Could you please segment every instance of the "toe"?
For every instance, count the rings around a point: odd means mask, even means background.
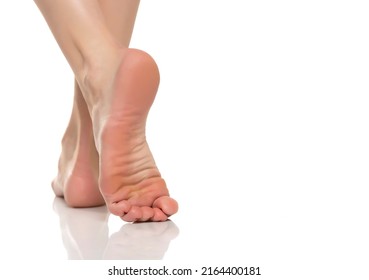
[[[161,209],[164,214],[168,216],[175,214],[178,210],[178,205],[177,201],[172,198],[168,196],[163,196],[156,199],[153,204],[153,207]]]
[[[141,207],[136,206],[132,206],[130,210],[125,214],[122,216],[121,217],[124,221],[129,222],[134,222],[139,220],[143,217]]]
[[[109,211],[113,214],[121,217],[123,216],[130,211],[132,207],[130,203],[128,201],[124,200],[121,201],[112,203],[107,207],[109,207]]]
[[[141,206],[142,215],[141,219],[139,219],[140,222],[144,222],[150,220],[154,215],[154,211],[152,207],[143,206],[142,208]]]
[[[164,214],[162,210],[158,208],[153,208],[154,214],[151,220],[151,221],[158,222],[162,222],[167,220],[168,218],[168,216]]]

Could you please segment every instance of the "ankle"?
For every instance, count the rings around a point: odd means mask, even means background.
[[[125,53],[127,49],[117,49],[111,52],[109,56],[101,57],[86,63],[84,69],[81,74],[79,78],[79,82],[82,93],[85,100],[89,109],[90,110],[98,104],[101,99],[101,96],[105,95],[111,88],[116,72]]]

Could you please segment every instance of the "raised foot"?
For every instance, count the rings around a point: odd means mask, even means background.
[[[108,208],[112,214],[119,216],[125,221],[129,222],[134,221],[142,222],[147,221],[165,221],[178,210],[178,204],[174,199],[170,198],[164,180],[160,178],[154,178],[152,179],[146,179],[134,185],[129,185],[123,186],[118,192],[111,196],[106,197],[109,202],[107,204]]]
[[[95,113],[92,117],[96,141],[100,158],[100,173],[99,184],[101,192],[111,213],[120,217],[125,221],[164,221],[178,211],[178,205],[176,201],[169,197],[169,193],[164,180],[158,170],[146,140],[145,131],[146,117],[155,98],[159,82],[159,73],[155,61],[146,53],[138,50],[130,49],[125,53],[116,73],[110,94],[103,94],[98,103],[90,110]]]

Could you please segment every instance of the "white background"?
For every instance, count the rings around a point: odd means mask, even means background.
[[[161,71],[162,83],[148,123],[148,138],[157,162],[170,187],[171,193],[180,203],[180,212],[172,219],[180,232],[170,244],[161,263],[179,267],[227,265],[260,266],[264,276],[254,279],[368,279],[368,238],[369,100],[369,5],[364,1],[285,1],[188,0],[184,1],[142,0],[131,46],[146,50],[156,59]],[[61,139],[69,117],[72,102],[73,74],[33,1],[3,1],[0,5],[0,157],[1,221],[0,240],[1,272],[9,279],[45,274],[60,279],[74,273],[81,276],[105,280],[107,267],[128,264],[121,261],[72,263],[65,261],[68,257],[62,241],[58,215],[53,210],[53,196],[49,183],[56,173]],[[123,223],[117,218],[109,217],[109,235],[119,230]],[[149,261],[135,265],[154,265]]]

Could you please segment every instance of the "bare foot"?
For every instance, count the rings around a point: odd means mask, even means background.
[[[52,183],[52,187],[56,195],[64,198],[67,204],[72,207],[87,207],[103,205],[105,203],[98,187],[98,156],[95,145],[93,136],[91,119],[85,102],[77,84],[75,86],[75,93],[72,116],[62,141],[62,152],[60,158],[58,167],[59,171],[57,176]]]
[[[107,206],[111,213],[121,217],[125,221],[165,221],[171,215],[177,212],[178,208],[177,202],[169,197],[169,193],[165,182],[161,176],[146,141],[145,132],[146,119],[156,94],[159,83],[159,72],[155,62],[147,53],[134,49],[124,50],[121,61],[115,73],[109,90],[102,94],[96,103],[91,106],[92,102],[88,102],[92,118],[95,140],[100,157],[100,170],[99,185]]]

